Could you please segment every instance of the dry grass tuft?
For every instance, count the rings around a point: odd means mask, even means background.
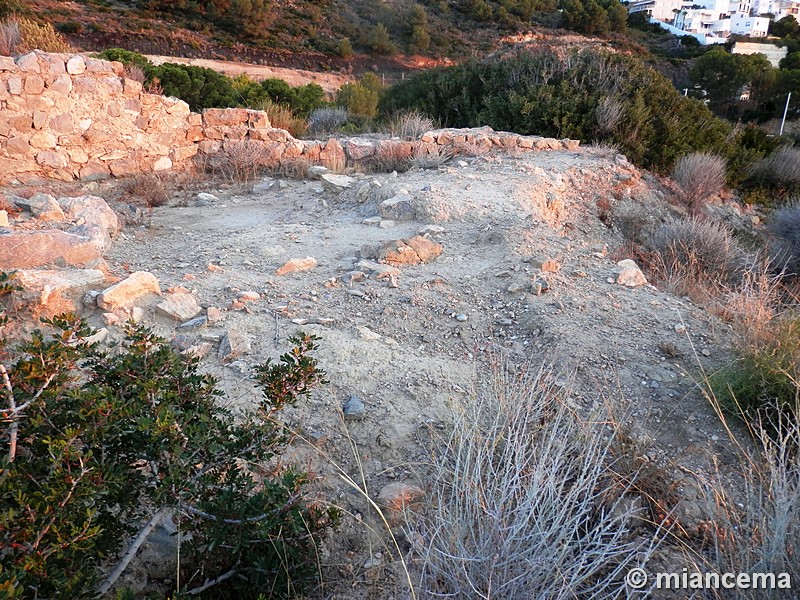
[[[721,192],[725,183],[727,170],[725,160],[721,157],[710,153],[700,152],[687,154],[677,161],[673,169],[672,176],[681,189],[684,200],[691,212],[696,215],[700,213],[704,202],[710,197]]]
[[[147,173],[134,176],[126,183],[125,192],[151,209],[155,207],[163,206],[169,202],[172,194],[172,187],[167,178],[156,174]]]
[[[414,147],[410,161],[412,167],[420,169],[437,169],[453,158],[454,154],[452,150],[448,147],[436,145],[425,145],[419,144]]]
[[[41,25],[31,20],[21,17],[18,21],[20,40],[15,52],[22,54],[38,49],[44,52],[63,53],[73,52],[73,49],[60,33],[57,32],[50,23]]]
[[[408,171],[412,165],[412,158],[407,145],[389,142],[387,143],[379,143],[374,154],[361,161],[361,165],[365,172],[370,173],[386,173],[397,172],[399,173]]]
[[[339,107],[327,107],[315,109],[310,115],[309,120],[309,133],[314,136],[329,135],[337,131],[349,121],[349,115],[346,109]]]
[[[392,118],[389,124],[389,130],[393,135],[405,140],[417,140],[425,133],[438,128],[435,122],[421,112],[416,110],[399,113]]]
[[[276,103],[268,100],[264,102],[260,109],[267,113],[267,114],[272,127],[285,130],[295,137],[301,137],[305,135],[309,128],[308,121],[295,115],[291,109],[285,105]]]
[[[653,253],[654,264],[650,265],[657,277],[662,281],[669,292],[681,296],[688,296],[694,300],[704,302],[714,297],[731,286],[738,285],[747,267],[747,254],[726,226],[695,218],[677,219],[660,226],[648,239],[646,245]]]
[[[442,441],[434,458],[431,482],[432,503],[424,519],[411,526],[410,539],[419,540],[421,557],[418,589],[420,597],[475,598],[624,598],[626,571],[645,562],[657,543],[652,537],[632,532],[641,524],[642,513],[627,497],[633,486],[629,484],[609,491],[607,484],[614,459],[605,419],[582,421],[569,408],[553,373],[544,370],[513,375],[498,367],[485,389],[455,408],[453,435]]]
[[[221,177],[227,182],[235,184],[250,184],[259,179],[264,171],[277,166],[272,163],[270,153],[265,143],[253,140],[237,140],[231,142],[227,142],[219,152],[210,158],[208,167],[211,172]]]
[[[0,22],[0,55],[7,56],[12,56],[16,54],[21,42],[21,35],[18,21],[13,20]]]

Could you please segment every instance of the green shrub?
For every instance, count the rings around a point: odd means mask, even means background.
[[[800,416],[800,321],[797,317],[787,315],[774,322],[767,335],[758,340],[749,340],[739,352],[739,358],[734,364],[711,377],[712,389],[723,407],[732,414],[750,422],[776,423],[775,411],[787,413],[795,422]]]
[[[149,82],[157,82],[165,95],[177,97],[187,102],[193,111],[200,111],[206,108],[217,108],[236,107],[239,103],[236,92],[230,79],[211,69],[188,65],[168,63],[148,68],[146,72]]]
[[[136,52],[115,47],[106,49],[98,53],[97,57],[104,60],[121,62],[124,66],[135,65],[143,69],[149,68],[153,66],[151,62],[144,56]]]
[[[14,352],[14,359],[3,360],[2,374],[5,378],[0,407],[0,546],[2,553],[0,596],[7,598],[90,598],[109,589],[126,564],[124,558],[110,575],[106,570],[117,561],[128,535],[169,518],[178,518],[183,535],[182,561],[184,592],[229,573],[214,589],[215,597],[255,597],[260,590],[271,590],[274,597],[298,593],[316,570],[315,547],[337,514],[307,501],[302,493],[308,475],[276,464],[289,441],[289,434],[275,418],[280,410],[307,395],[325,377],[309,354],[315,347],[314,337],[294,337],[295,348],[276,363],[268,361],[257,370],[263,396],[255,412],[239,420],[217,403],[221,396],[214,378],[200,373],[197,360],[178,355],[165,342],[140,326],[129,326],[123,348],[106,354],[82,341],[89,332],[84,323],[67,316],[47,322],[55,331],[50,337],[38,330]],[[140,534],[127,549],[134,551],[144,538]]]
[[[713,115],[701,102],[681,96],[668,80],[634,58],[595,50],[577,50],[570,53],[560,53],[545,49],[531,49],[512,53],[504,57],[471,62],[457,66],[426,71],[388,89],[379,108],[384,116],[403,110],[418,109],[446,126],[467,127],[487,125],[499,130],[508,130],[520,133],[612,142],[635,163],[667,173],[678,157],[693,151],[713,151],[720,153],[727,147],[731,125]],[[599,123],[598,110],[609,98],[618,106],[619,114],[610,124],[606,119]]]
[[[794,196],[800,195],[800,148],[784,146],[768,156],[753,164],[749,170],[747,179],[743,182],[743,187],[748,190],[758,189],[765,190],[774,199],[784,201]]]
[[[372,73],[365,73],[358,82],[345,84],[336,93],[336,104],[346,108],[351,116],[366,120],[372,120],[377,114],[382,86],[379,78]]]
[[[261,82],[260,85],[269,99],[276,104],[288,106],[294,115],[303,118],[308,118],[312,111],[326,105],[324,89],[317,84],[309,84],[293,87],[283,80],[278,78],[271,78]]]

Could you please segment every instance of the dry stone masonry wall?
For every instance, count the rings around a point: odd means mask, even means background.
[[[481,151],[496,148],[531,150],[577,148],[578,141],[523,136],[495,132],[490,129],[430,131],[417,141],[351,139],[301,142],[281,129],[272,128],[266,113],[247,109],[206,109],[203,114],[192,113],[184,101],[145,92],[140,82],[126,78],[122,64],[77,55],[44,53],[36,51],[16,58],[0,56],[0,183],[49,179],[90,181],[150,172],[193,169],[196,154],[216,161],[235,151],[275,167],[298,160],[339,169],[389,150],[397,158],[436,152],[437,145]]]

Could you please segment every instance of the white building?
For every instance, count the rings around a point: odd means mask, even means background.
[[[778,68],[781,60],[787,56],[788,51],[786,47],[779,47],[772,44],[768,44],[749,42],[736,42],[731,51],[734,54],[763,54],[774,68]]]
[[[741,13],[737,13],[730,16],[730,30],[731,34],[745,35],[754,38],[762,38],[767,36],[770,22],[770,19],[765,17],[753,17]]]
[[[631,13],[643,12],[660,21],[667,21],[671,22],[673,20],[675,11],[679,9],[684,4],[684,0],[632,0],[628,5],[628,11]]]

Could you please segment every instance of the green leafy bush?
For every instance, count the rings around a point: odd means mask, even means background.
[[[111,573],[100,573],[116,560],[128,535],[138,531],[125,556],[144,540],[149,529],[163,519],[177,518],[184,534],[182,577],[185,592],[218,578],[214,597],[252,597],[267,589],[273,598],[298,593],[316,570],[315,546],[338,515],[305,499],[306,474],[276,464],[291,436],[276,418],[281,409],[298,401],[325,380],[314,359],[315,337],[294,337],[295,348],[276,363],[267,361],[257,372],[264,395],[254,412],[239,420],[217,403],[221,396],[212,377],[199,373],[197,360],[178,355],[162,340],[140,326],[129,325],[122,351],[101,352],[83,341],[90,331],[79,321],[66,315],[46,323],[55,330],[49,337],[37,330],[2,366],[0,454],[0,598],[88,598],[108,590],[127,564],[124,557]]]
[[[126,66],[135,65],[143,69],[147,69],[153,66],[151,62],[143,55],[133,51],[126,50],[122,48],[115,47],[103,50],[97,54],[98,58],[105,60],[119,62]]]
[[[318,84],[308,84],[301,86],[292,87],[285,81],[278,78],[271,78],[263,81],[259,84],[269,99],[274,103],[288,106],[294,115],[306,119],[315,109],[323,107],[327,104],[324,91]]]
[[[336,93],[336,104],[345,107],[351,116],[366,120],[372,120],[377,114],[382,86],[379,78],[372,73],[365,73],[358,82],[345,84]]]
[[[474,61],[458,66],[426,71],[388,89],[380,104],[381,113],[387,116],[402,110],[417,109],[447,126],[466,127],[489,125],[496,129],[521,133],[613,142],[635,163],[667,173],[679,157],[693,151],[713,151],[720,153],[727,148],[731,125],[713,115],[701,102],[681,96],[668,80],[635,58],[597,50],[578,50],[566,53],[545,49],[530,49],[482,61]],[[616,117],[609,119],[609,104],[616,107]]]
[[[193,111],[200,111],[206,108],[222,108],[239,106],[239,102],[231,80],[223,75],[211,69],[183,64],[165,63],[158,66],[147,68],[146,73],[149,82],[158,82],[165,95],[177,97],[187,102]]]
[[[787,414],[795,423],[800,415],[800,321],[797,316],[787,315],[774,322],[768,334],[757,340],[750,340],[748,345],[740,349],[738,361],[711,378],[712,387],[722,406],[731,413],[750,422],[774,423],[778,421],[773,413],[777,411]]]

